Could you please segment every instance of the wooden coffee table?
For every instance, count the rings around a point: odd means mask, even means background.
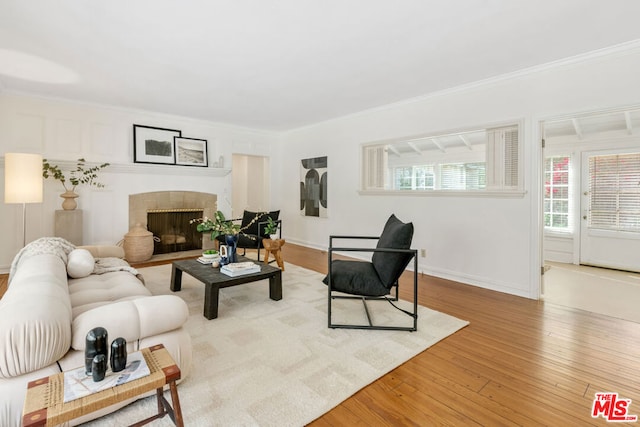
[[[139,426],[168,415],[178,427],[183,427],[182,414],[177,390],[176,381],[180,379],[181,373],[179,368],[166,349],[162,344],[141,350],[151,374],[119,385],[64,403],[64,373],[60,373],[29,382],[23,410],[23,427],[58,425],[117,403],[139,396],[152,390],[156,390],[158,413],[135,424]],[[173,408],[164,397],[163,388],[167,383],[170,388]]]
[[[220,272],[219,268],[214,268],[208,264],[203,264],[194,259],[174,261],[172,264],[172,269],[170,289],[175,292],[181,290],[182,273],[185,272],[205,284],[204,316],[210,320],[218,317],[219,291],[222,288],[240,285],[265,279],[269,279],[269,295],[272,300],[282,300],[282,272],[279,268],[254,262],[261,267],[261,272],[234,277],[228,276]],[[244,257],[238,256],[238,262],[254,261]]]

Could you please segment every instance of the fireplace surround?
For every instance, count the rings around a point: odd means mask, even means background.
[[[189,191],[159,191],[155,192],[140,193],[129,195],[129,229],[139,224],[148,229],[148,213],[162,211],[202,211],[202,216],[213,217],[217,209],[217,194]],[[201,236],[203,249],[209,249],[214,247],[214,242],[210,239],[208,234],[205,233]],[[178,244],[176,249],[180,250]]]

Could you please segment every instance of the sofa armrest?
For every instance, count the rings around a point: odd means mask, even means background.
[[[114,245],[86,245],[84,246],[78,246],[78,248],[86,249],[92,254],[94,258],[103,258],[112,257],[119,258],[123,259],[125,254],[123,247]]]
[[[72,347],[76,350],[85,350],[86,336],[89,331],[96,327],[102,327],[107,330],[110,342],[117,337],[123,337],[127,342],[131,342],[180,328],[187,320],[189,314],[187,304],[180,298],[173,295],[159,295],[112,303],[95,308],[78,315],[72,322]]]

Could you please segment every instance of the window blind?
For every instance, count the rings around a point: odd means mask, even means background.
[[[519,186],[519,137],[518,126],[512,127],[496,128],[487,130],[487,187],[493,189],[517,189]]]
[[[519,184],[518,179],[519,158],[518,147],[518,128],[510,128],[504,130],[504,187],[511,188],[517,188]]]
[[[365,189],[384,189],[385,185],[385,172],[387,168],[387,156],[386,151],[383,146],[368,146],[363,148],[363,154],[365,167],[363,171],[364,175],[363,180],[365,185]]]
[[[633,153],[629,154],[623,154],[596,156],[589,157],[589,219],[588,223],[590,228],[635,232],[640,232],[640,153]]]
[[[486,185],[486,167],[485,163],[466,163],[462,164],[445,164],[440,166],[441,188],[449,190],[471,190],[484,189]]]

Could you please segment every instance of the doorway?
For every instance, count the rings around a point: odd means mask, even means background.
[[[232,211],[232,218],[241,218],[245,209],[254,212],[268,211],[270,206],[270,175],[271,177],[269,157],[239,154],[232,154],[232,199],[231,203]]]
[[[545,273],[542,277],[541,295],[546,301],[610,315],[627,311],[627,301],[640,301],[640,284],[636,272],[640,271],[640,153],[640,113],[640,109],[636,108],[562,117],[541,122],[542,134],[544,139],[543,158],[544,167],[542,184],[544,225],[541,233]],[[638,322],[621,313],[620,317]]]

